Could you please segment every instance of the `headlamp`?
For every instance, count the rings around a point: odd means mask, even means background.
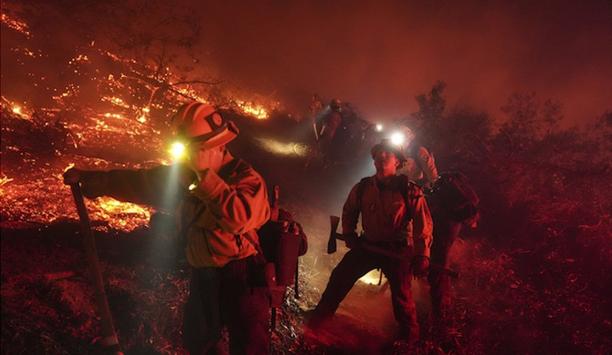
[[[377,124],[376,124],[375,128],[377,132],[382,132],[383,130],[383,125],[379,123]]]
[[[399,132],[393,132],[390,137],[390,139],[391,143],[397,146],[402,146],[404,143],[406,139],[405,135],[403,133]]]
[[[184,158],[186,154],[186,145],[182,142],[178,141],[174,141],[171,145],[169,150],[168,151],[171,155],[174,160],[180,160]]]

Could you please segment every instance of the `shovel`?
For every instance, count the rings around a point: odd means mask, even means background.
[[[95,244],[94,236],[91,227],[90,219],[85,204],[81,189],[79,184],[75,183],[70,185],[79,217],[84,246],[92,282],[94,287],[96,305],[101,318],[101,339],[99,342],[104,349],[105,353],[119,354],[123,355],[119,343],[118,338],[113,325],[112,317],[105,292],[104,285]]]

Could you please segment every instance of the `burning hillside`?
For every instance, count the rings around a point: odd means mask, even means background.
[[[350,188],[373,169],[368,147],[363,132],[341,148],[340,160],[318,165],[311,121],[294,121],[301,113],[285,114],[275,94],[256,94],[234,86],[203,63],[209,53],[195,52],[194,38],[209,36],[188,8],[164,2],[103,3],[70,1],[39,4],[11,2],[2,4],[2,58],[0,208],[2,235],[2,353],[89,353],[99,351],[100,317],[93,306],[94,291],[86,271],[79,221],[69,188],[64,184],[62,174],[71,167],[98,170],[146,168],[173,163],[168,151],[172,132],[169,117],[184,102],[196,100],[214,105],[242,131],[229,145],[232,152],[253,164],[269,185],[281,185],[281,206],[290,211],[309,237],[309,252],[299,260],[299,299],[293,284],[278,315],[278,323],[272,337],[272,353],[402,353],[394,344],[397,329],[390,300],[389,282],[376,269],[360,279],[339,309],[333,323],[318,334],[304,332],[303,322],[320,298],[332,271],[347,250],[340,242],[337,254],[325,254],[329,233],[329,215],[339,215]],[[453,305],[448,326],[453,341],[443,342],[433,333],[429,284],[424,278],[412,282],[422,332],[417,352],[430,354],[539,353],[607,353],[612,346],[611,291],[612,250],[610,221],[612,116],[609,111],[582,128],[562,129],[562,104],[531,94],[513,94],[498,117],[466,107],[448,108],[442,81],[430,90],[416,99],[419,110],[410,117],[419,123],[423,140],[428,141],[440,170],[460,170],[470,178],[480,198],[481,222],[477,230],[464,228],[452,249],[448,271],[460,276],[452,282]],[[183,353],[181,326],[190,273],[169,231],[156,229],[155,222],[168,216],[152,207],[101,197],[86,201],[96,235],[108,300],[122,348],[127,353]]]

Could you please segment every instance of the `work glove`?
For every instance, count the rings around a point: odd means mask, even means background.
[[[82,177],[82,170],[73,167],[66,171],[63,175],[63,180],[64,184],[69,185],[71,185],[76,184],[80,182]]]
[[[429,268],[430,262],[429,258],[425,256],[419,255],[415,256],[414,256],[411,262],[411,268],[414,276],[416,277],[420,277],[425,276]]]
[[[180,186],[184,189],[188,189],[193,183],[197,184],[198,180],[198,176],[195,171],[188,167],[187,165],[182,164],[177,167],[178,173],[178,182]]]
[[[94,198],[102,196],[105,194],[106,178],[105,180],[104,172],[90,171],[75,168],[71,168],[63,174],[64,185],[72,185],[81,183],[81,189],[84,195],[89,198]]]
[[[358,246],[359,242],[359,240],[358,236],[356,232],[351,232],[349,233],[344,233],[343,235],[345,242],[347,248],[352,249]]]

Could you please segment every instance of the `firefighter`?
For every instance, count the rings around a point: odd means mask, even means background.
[[[427,198],[431,212],[434,225],[433,240],[431,251],[431,263],[436,266],[429,271],[428,278],[432,308],[433,327],[434,335],[443,342],[449,341],[451,327],[449,313],[451,302],[451,278],[447,271],[450,265],[449,256],[453,243],[459,236],[463,224],[462,220],[454,215],[454,206],[456,202],[452,200],[458,193],[448,194],[435,187],[445,185],[444,190],[453,187],[452,183],[463,181],[462,179],[454,179],[446,180],[440,179],[433,155],[415,139],[415,135],[410,128],[404,127],[402,132],[404,137],[402,148],[407,155],[407,161],[399,172],[429,191]],[[460,188],[455,191],[466,191],[466,188]],[[434,191],[429,190],[434,186]]]
[[[325,166],[329,165],[333,159],[333,152],[335,148],[335,142],[338,130],[342,128],[343,121],[342,112],[342,102],[336,98],[330,101],[328,111],[323,117],[323,125],[318,136],[319,148],[323,158],[323,162]]]
[[[402,132],[404,141],[400,144],[406,157],[406,161],[399,171],[399,173],[408,176],[409,179],[415,182],[420,186],[427,189],[432,187],[438,177],[438,173],[434,158],[432,153],[415,139],[416,136],[411,128],[407,127],[403,127]]]
[[[321,99],[319,95],[315,93],[312,95],[311,100],[309,107],[309,114],[310,118],[313,128],[314,133],[315,141],[318,141],[321,123],[322,116],[321,114],[323,110],[323,104]]]
[[[329,282],[309,322],[309,326],[316,331],[320,325],[331,317],[356,281],[371,270],[381,268],[388,280],[390,287],[394,316],[400,327],[400,340],[413,347],[418,339],[419,333],[415,305],[411,291],[411,275],[423,276],[429,265],[430,248],[432,241],[432,222],[429,210],[421,189],[402,175],[397,175],[397,170],[404,159],[402,152],[386,140],[372,147],[371,152],[376,170],[376,175],[363,179],[353,187],[343,207],[342,230],[347,245],[350,249],[332,272]],[[357,222],[361,213],[363,236],[358,236],[356,232]]]
[[[136,170],[86,171],[73,168],[65,172],[64,179],[67,184],[81,183],[84,194],[90,198],[105,195],[132,202],[149,204],[161,208],[176,209],[180,227],[179,236],[185,238],[186,258],[191,267],[191,275],[189,295],[184,310],[183,335],[185,348],[193,355],[216,352],[223,325],[227,326],[230,338],[230,353],[235,354],[264,354],[269,352],[270,336],[268,324],[269,314],[269,292],[265,285],[263,257],[255,231],[268,220],[270,213],[266,185],[262,177],[246,162],[232,156],[225,145],[237,137],[238,129],[232,122],[226,120],[212,106],[197,102],[182,105],[172,119],[178,135],[187,142],[187,163]]]

